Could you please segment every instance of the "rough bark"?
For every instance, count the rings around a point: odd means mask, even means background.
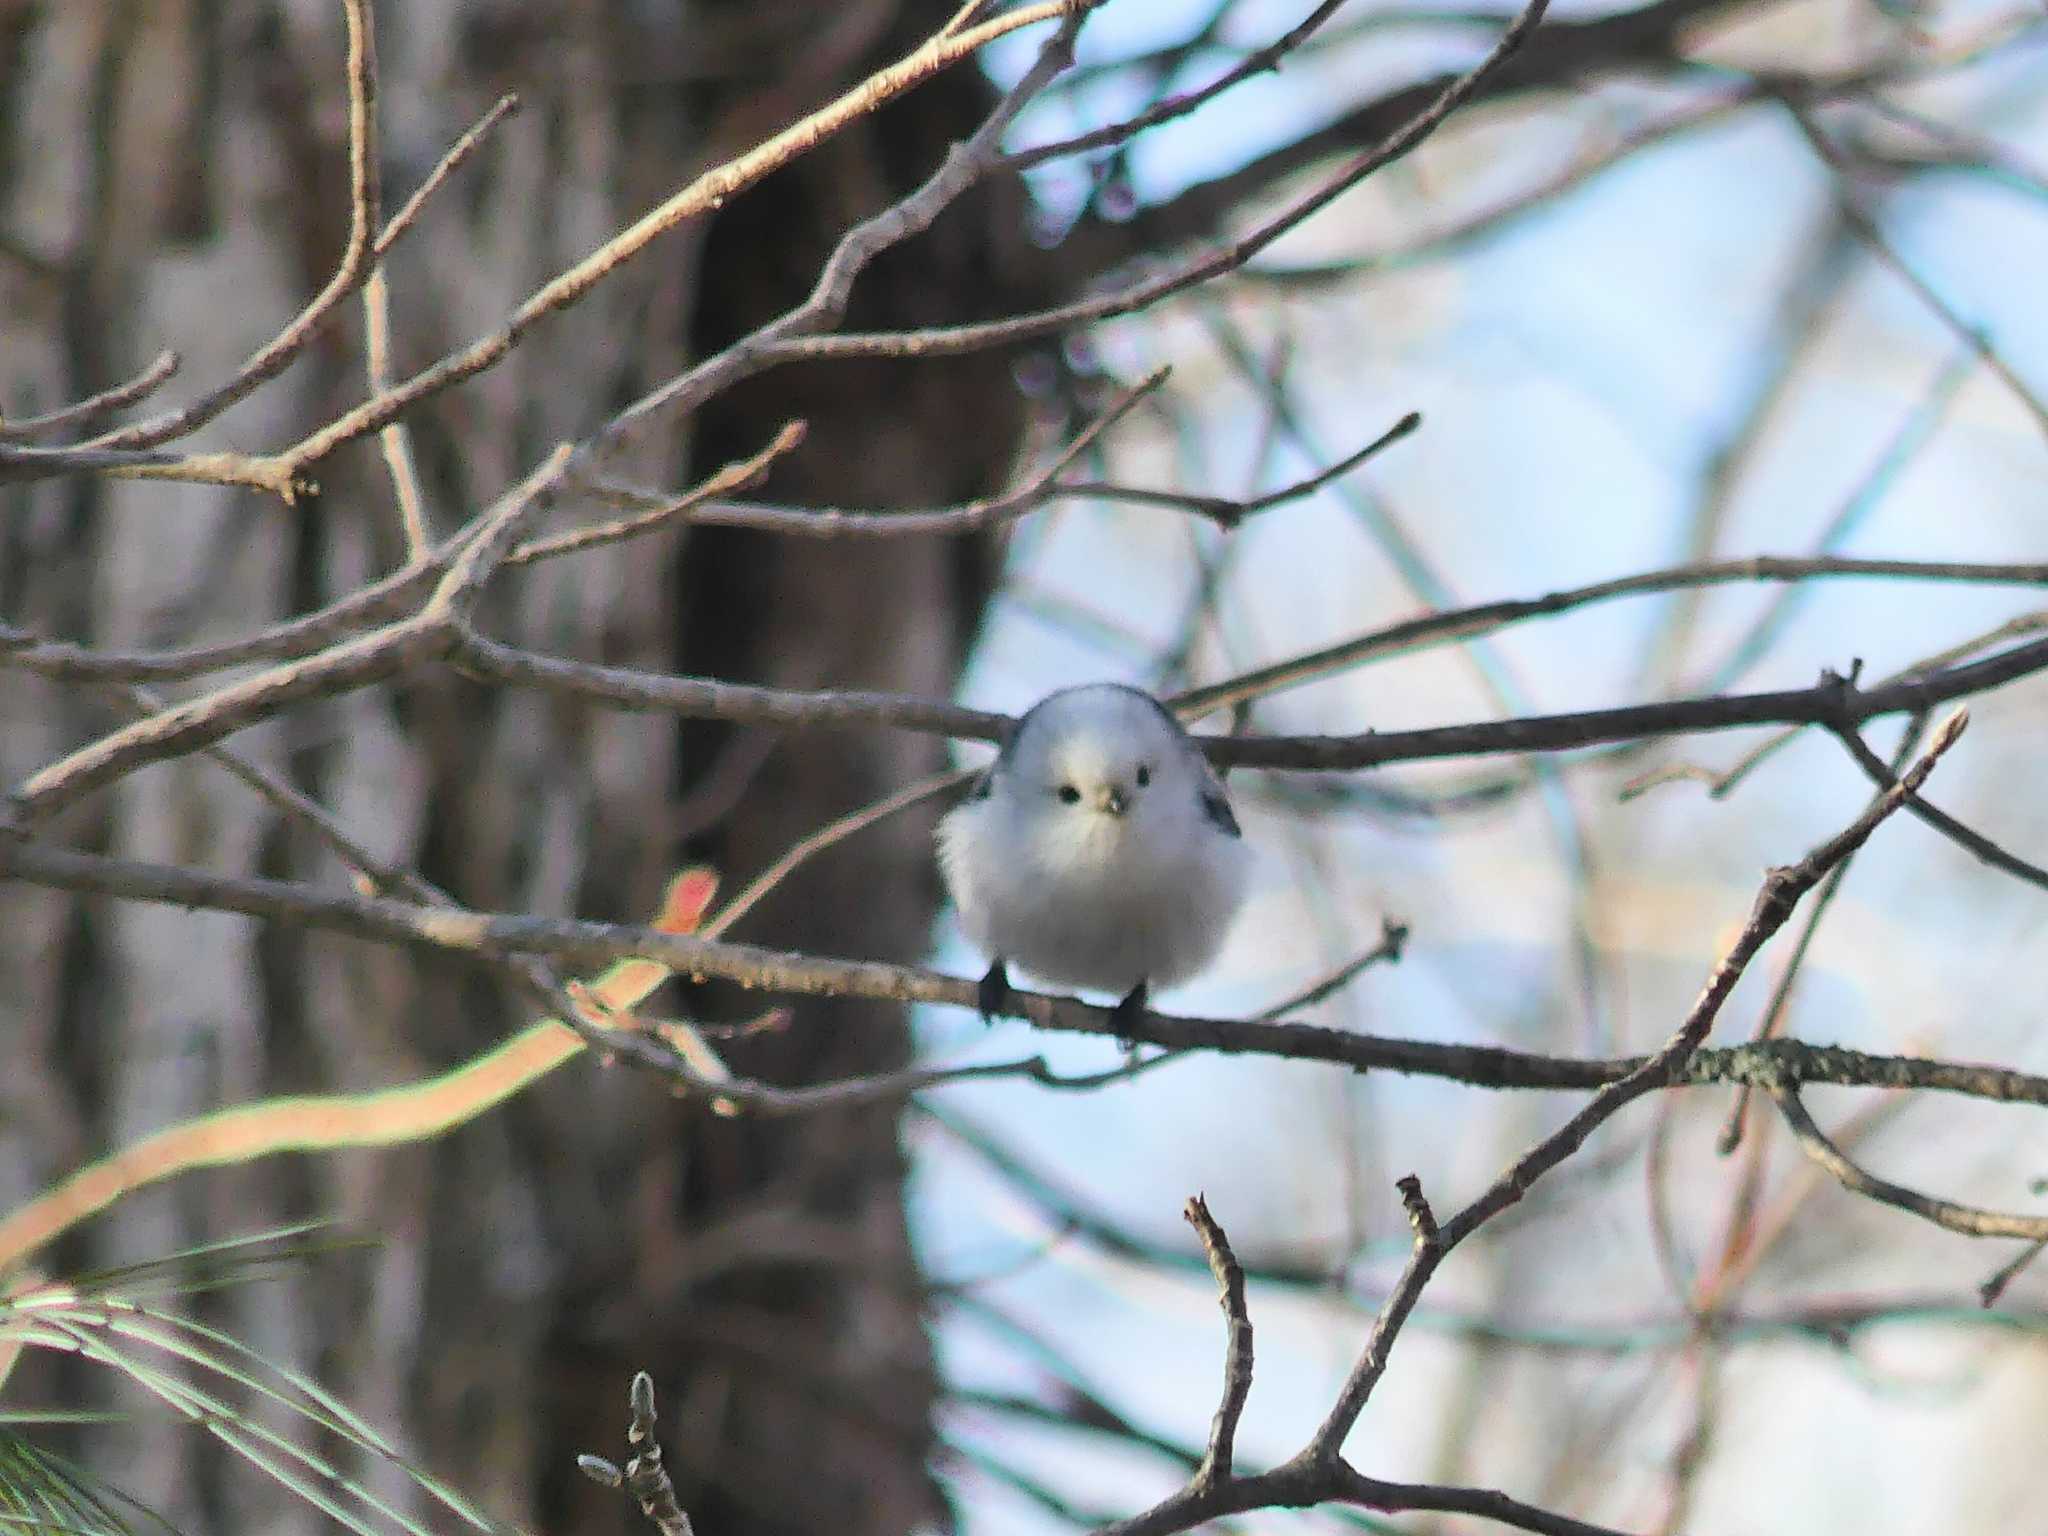
[[[577,1450],[616,1451],[630,1371],[655,1373],[678,1487],[707,1532],[900,1531],[944,1517],[929,1471],[932,1365],[901,1199],[903,1159],[888,1112],[764,1124],[719,1120],[627,1073],[583,1065],[439,1146],[201,1175],[129,1201],[52,1256],[66,1266],[127,1260],[310,1213],[385,1236],[375,1255],[220,1299],[216,1317],[280,1360],[309,1369],[496,1513],[549,1530],[630,1513],[572,1475]],[[27,414],[105,387],[169,344],[185,356],[171,399],[229,371],[326,279],[346,227],[340,7],[318,0],[109,2],[0,10],[0,410]],[[821,31],[812,6],[597,7],[413,0],[381,12],[384,180],[395,202],[502,89],[527,102],[390,265],[400,368],[490,328],[528,291],[702,165],[823,99],[950,7],[857,5]],[[370,843],[484,907],[643,915],[678,861],[704,856],[738,881],[806,829],[938,764],[941,747],[917,737],[757,740],[480,689],[443,675],[308,710],[233,743],[316,793]],[[518,1007],[463,969],[226,918],[117,906],[0,890],[0,1200],[14,1201],[86,1157],[179,1118],[270,1092],[395,1083],[485,1048],[520,1018]],[[986,105],[986,84],[959,70],[650,255],[414,422],[433,517],[444,529],[629,395],[801,295],[834,234],[927,171]],[[790,545],[731,535],[550,563],[505,584],[485,622],[520,643],[588,658],[739,678],[945,692],[979,599],[972,559],[950,544]],[[225,489],[67,480],[0,491],[0,621],[104,645],[196,642],[333,598],[401,558],[383,466],[367,444],[323,466],[321,499],[296,511]],[[779,499],[889,507],[986,491],[1009,467],[1019,420],[1003,362],[772,375],[638,450],[637,475],[665,483],[759,446],[792,414],[813,425],[801,462],[770,487]],[[57,829],[86,846],[227,870],[344,876],[220,771],[198,761],[140,774]],[[750,937],[844,953],[908,957],[923,947],[934,901],[925,822],[909,817],[822,863],[749,922]],[[131,1492],[191,1529],[311,1531],[319,1517],[164,1425],[89,1432],[82,1448]],[[975,200],[862,285],[862,323],[900,324],[977,311],[1009,292],[1015,209]],[[251,449],[285,441],[361,390],[360,325],[353,310],[318,350],[209,430],[208,441]],[[903,1059],[908,1033],[899,1012],[818,1008],[744,1051],[749,1071],[807,1082]],[[0,780],[16,781],[115,718],[106,699],[0,671]],[[76,1401],[80,1375],[29,1386]]]

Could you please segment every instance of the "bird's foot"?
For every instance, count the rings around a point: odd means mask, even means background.
[[[1145,1012],[1148,1004],[1148,983],[1142,979],[1113,1008],[1110,1020],[1120,1043],[1128,1053],[1137,1049],[1134,1027]]]
[[[977,994],[977,1006],[985,1024],[992,1024],[996,1015],[1005,1011],[1010,996],[1011,988],[1003,959],[997,956],[979,982]]]

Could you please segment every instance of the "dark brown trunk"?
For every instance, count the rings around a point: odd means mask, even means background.
[[[432,1146],[198,1175],[133,1199],[49,1256],[69,1267],[138,1258],[312,1212],[388,1238],[380,1252],[220,1300],[214,1317],[282,1361],[310,1370],[493,1512],[552,1531],[638,1517],[573,1474],[576,1451],[619,1452],[630,1372],[654,1372],[678,1486],[706,1532],[900,1532],[945,1515],[930,1473],[932,1358],[902,1203],[903,1153],[886,1109],[775,1123],[718,1119],[633,1073],[580,1061],[487,1120]],[[129,375],[166,344],[185,354],[173,399],[227,374],[327,278],[346,227],[340,6],[161,1],[0,9],[0,411],[40,411]],[[414,367],[494,325],[527,293],[711,159],[789,121],[940,20],[946,7],[858,7],[814,37],[814,8],[711,4],[637,26],[596,7],[411,0],[381,16],[385,183],[393,204],[503,88],[527,101],[391,263],[398,367]],[[233,744],[296,777],[370,842],[482,907],[643,916],[680,860],[708,858],[735,884],[818,824],[940,764],[937,743],[877,733],[761,740],[427,676],[294,714]],[[469,968],[217,916],[116,906],[0,889],[0,1027],[11,1067],[0,1090],[0,1203],[167,1122],[273,1092],[398,1083],[488,1048],[523,1013]],[[413,423],[437,528],[469,514],[561,439],[800,296],[841,229],[929,172],[990,100],[979,74],[961,68],[644,258]],[[507,583],[484,617],[491,631],[559,654],[734,678],[945,693],[979,604],[978,555],[948,541],[827,545],[710,534],[546,564]],[[221,489],[69,480],[0,489],[0,621],[97,644],[166,645],[228,635],[336,597],[402,558],[382,463],[365,444],[322,467],[323,498],[299,511]],[[808,444],[766,491],[779,500],[887,507],[974,496],[1003,479],[1020,425],[1004,362],[776,373],[638,445],[631,473],[668,484],[759,446],[791,415],[810,421]],[[58,829],[83,845],[221,870],[344,879],[333,859],[216,769],[196,760],[139,774]],[[923,948],[935,898],[926,816],[905,816],[818,862],[748,923],[748,936],[828,952],[908,958]],[[176,1428],[93,1430],[81,1448],[131,1492],[198,1530],[312,1531],[320,1518]],[[1013,208],[972,200],[861,285],[861,322],[898,324],[983,312],[1012,292]],[[896,1010],[804,1005],[786,1032],[733,1047],[743,1069],[791,1083],[886,1067],[907,1055],[907,1022]],[[362,392],[355,312],[309,358],[225,417],[202,441],[253,449],[284,443]],[[0,781],[15,782],[115,719],[97,696],[0,670]],[[107,1390],[77,1373],[31,1381],[45,1399]]]

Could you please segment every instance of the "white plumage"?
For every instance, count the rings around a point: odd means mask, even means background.
[[[1141,1009],[1147,986],[1169,987],[1199,972],[1217,953],[1242,900],[1250,859],[1221,783],[1193,742],[1156,698],[1135,688],[1100,683],[1053,693],[1024,715],[972,797],[946,817],[939,828],[940,863],[966,933],[993,957],[983,991],[984,1011],[994,1011],[1007,987],[1006,960],[1050,984],[1110,992]]]

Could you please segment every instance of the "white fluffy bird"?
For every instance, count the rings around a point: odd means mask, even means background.
[[[1205,967],[1220,948],[1243,897],[1250,857],[1221,782],[1195,743],[1158,699],[1137,688],[1098,683],[1059,691],[1044,698],[1021,718],[969,799],[943,819],[938,833],[941,868],[967,934],[993,957],[979,994],[984,1017],[1001,1012],[1009,989],[1007,961],[1048,983],[1102,991],[1121,997],[1116,1014],[1132,1018],[1144,1009],[1149,986],[1171,987]]]

